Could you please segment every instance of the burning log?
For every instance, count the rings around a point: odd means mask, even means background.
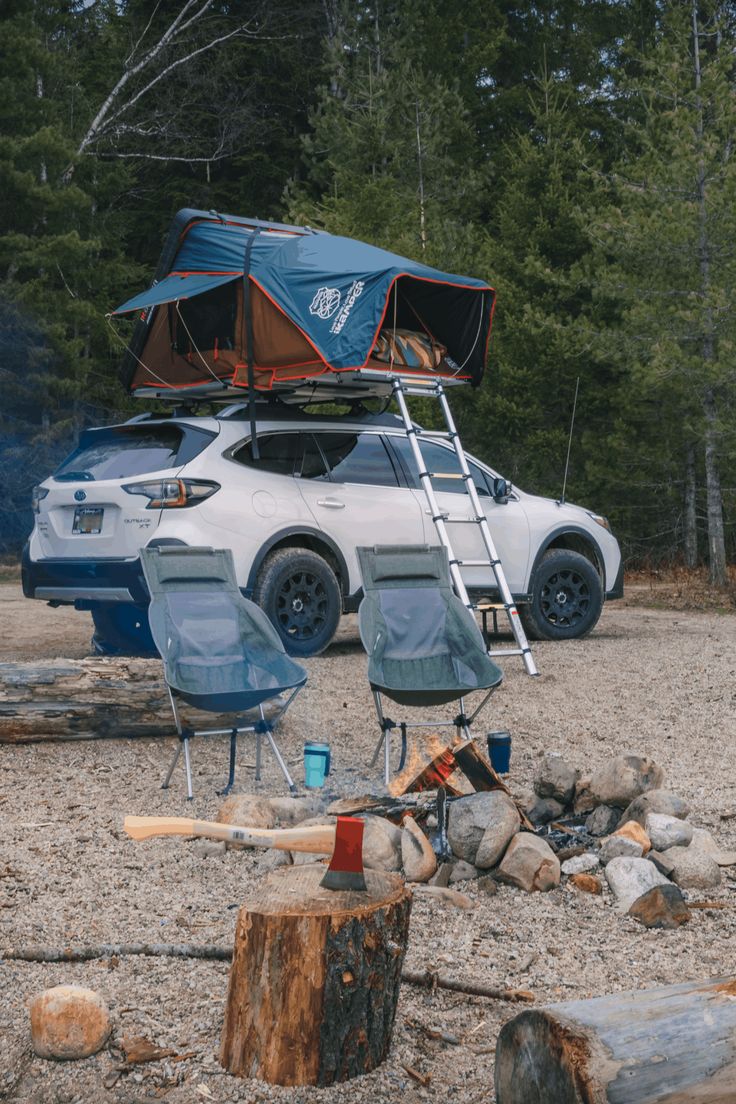
[[[405,767],[388,786],[389,793],[395,797],[411,792],[417,792],[430,789],[437,789],[442,785],[452,796],[459,796],[464,792],[448,781],[458,768],[452,744],[443,745],[435,735],[425,740],[425,751],[424,755],[413,746],[409,761]]]
[[[716,1104],[733,1099],[736,1068],[736,977],[609,995],[594,999],[562,1003],[522,1013],[503,1026],[496,1048],[495,1087],[498,1104],[586,1104],[593,1101],[633,1104],[671,1104],[687,1101]]]

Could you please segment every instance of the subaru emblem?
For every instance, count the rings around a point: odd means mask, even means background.
[[[74,492],[74,499],[79,502],[82,502],[86,500],[86,493],[82,490],[78,490]]]

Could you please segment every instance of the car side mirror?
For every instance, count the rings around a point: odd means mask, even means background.
[[[500,504],[506,504],[512,489],[511,484],[503,478],[499,477],[495,477],[492,484],[493,496],[494,501]]]

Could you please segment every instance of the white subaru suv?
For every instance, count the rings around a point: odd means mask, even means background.
[[[356,545],[439,543],[418,479],[416,467],[400,418],[387,414],[314,415],[277,401],[258,403],[258,459],[254,459],[246,404],[235,404],[215,416],[142,414],[121,425],[85,430],[75,451],[34,492],[35,525],[23,554],[23,584],[25,596],[91,611],[95,625],[94,646],[100,654],[146,654],[153,651],[146,614],[148,597],[139,562],[139,549],[159,543],[231,548],[241,590],[266,610],[290,654],[304,656],[320,653],[333,637],[342,613],[356,610],[362,595]],[[562,639],[584,636],[596,625],[604,601],[623,594],[621,550],[605,518],[585,509],[528,494],[510,486],[485,464],[469,457],[470,468],[514,598],[531,638]],[[446,440],[424,432],[421,448],[430,469],[451,476],[459,471],[455,452]],[[434,480],[439,507],[456,517],[472,511],[461,480],[449,478]],[[479,559],[483,554],[477,526],[460,524],[452,533],[460,559]],[[487,569],[470,567],[463,571],[468,591],[478,599],[498,597]]]

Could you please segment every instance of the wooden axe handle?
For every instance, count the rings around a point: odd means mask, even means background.
[[[335,827],[332,825],[270,830],[235,826],[227,824],[180,817],[148,817],[126,816],[123,828],[132,839],[141,840],[159,836],[169,836],[204,837],[252,846],[319,854],[331,854],[335,844]]]

